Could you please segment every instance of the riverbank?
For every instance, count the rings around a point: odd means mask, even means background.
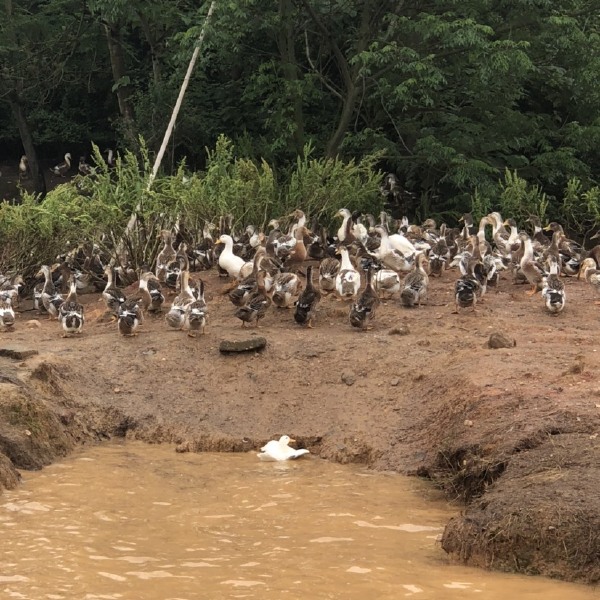
[[[147,318],[139,337],[121,339],[115,325],[96,320],[103,311],[96,295],[83,296],[88,321],[81,339],[61,339],[58,324],[42,319],[30,329],[25,322],[37,318],[25,302],[14,332],[0,334],[0,345],[36,349],[38,354],[25,359],[0,357],[0,452],[11,460],[0,459],[0,484],[11,488],[17,481],[16,469],[40,468],[78,445],[118,436],[154,443],[176,443],[179,451],[249,451],[286,432],[320,457],[343,463],[351,462],[427,477],[445,490],[451,500],[466,504],[462,515],[449,522],[442,543],[446,550],[468,564],[589,582],[600,580],[596,558],[600,550],[600,502],[595,491],[600,459],[596,435],[600,424],[597,340],[600,328],[590,290],[583,281],[567,279],[568,306],[559,318],[545,315],[539,296],[531,299],[506,279],[487,295],[475,314],[451,315],[454,272],[432,281],[429,304],[416,310],[400,309],[394,301],[380,307],[374,330],[361,334],[347,324],[347,308],[330,298],[324,299],[314,331],[295,327],[291,311],[270,311],[259,331],[269,342],[260,354],[221,355],[218,342],[242,334],[228,299],[220,293],[224,283],[212,272],[206,276],[211,321],[206,336],[193,339],[180,332],[168,331],[162,319]],[[488,349],[488,337],[496,331],[514,339],[516,346]]]

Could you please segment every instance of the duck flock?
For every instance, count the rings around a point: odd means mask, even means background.
[[[454,294],[455,312],[474,310],[489,286],[494,286],[503,272],[516,283],[528,283],[530,296],[540,292],[543,305],[549,314],[558,315],[566,306],[564,276],[581,276],[595,289],[600,290],[600,245],[587,251],[567,237],[561,225],[553,222],[543,229],[539,219],[532,217],[527,222],[528,231],[520,230],[513,219],[504,220],[498,212],[487,214],[475,228],[470,214],[463,215],[459,229],[428,220],[420,225],[410,224],[406,218],[398,221],[383,211],[378,218],[342,209],[336,214],[342,221],[333,238],[315,222],[309,230],[306,216],[301,209],[269,223],[265,233],[250,225],[240,234],[233,229],[231,216],[220,217],[219,224],[205,223],[199,243],[191,244],[179,228],[160,231],[162,245],[153,269],[144,266],[139,272],[115,264],[93,243],[83,243],[50,265],[41,265],[37,277],[43,280],[33,286],[34,307],[60,323],[64,336],[81,334],[85,322],[84,309],[77,296],[85,290],[98,290],[121,335],[135,335],[146,313],[164,314],[167,327],[186,331],[192,337],[205,332],[209,313],[202,272],[214,268],[231,282],[224,288],[234,306],[233,313],[243,326],[257,325],[269,310],[289,308],[297,325],[312,327],[320,300],[329,294],[348,304],[348,324],[360,330],[368,330],[381,300],[395,298],[401,307],[418,308],[427,299],[430,277],[440,277],[447,269],[455,273]],[[0,274],[0,330],[9,330],[15,327],[15,309],[26,286],[21,274]],[[127,296],[122,289],[128,285],[135,290]],[[127,265],[126,256],[119,264]]]

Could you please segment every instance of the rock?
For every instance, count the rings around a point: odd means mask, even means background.
[[[512,348],[516,346],[516,342],[513,338],[501,333],[495,332],[490,335],[487,343],[487,347],[492,349],[507,348]]]
[[[262,350],[267,344],[266,338],[259,336],[238,340],[223,340],[220,342],[219,349],[221,353],[235,353]]]
[[[399,385],[400,381],[400,379],[399,378],[395,378],[391,380],[390,385],[395,387]]]
[[[356,378],[355,374],[351,371],[343,371],[341,375],[341,381],[347,385],[350,386],[354,384],[356,380]]]
[[[41,328],[41,324],[39,320],[33,319],[31,320],[26,321],[25,325],[28,329]]]
[[[397,335],[404,336],[409,334],[410,330],[408,326],[406,325],[399,325],[401,326],[394,327],[389,330],[388,335]]]
[[[0,347],[0,356],[10,358],[17,360],[23,360],[30,357],[38,354],[38,350],[33,349],[15,345]]]

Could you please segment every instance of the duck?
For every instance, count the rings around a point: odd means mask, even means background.
[[[150,296],[150,300],[146,310],[151,313],[158,313],[162,312],[162,308],[165,300],[165,296],[162,292],[162,287],[158,278],[147,268],[143,268],[141,277],[140,278],[140,288],[145,288]]]
[[[347,208],[342,208],[337,211],[336,216],[342,217],[342,223],[337,232],[337,238],[339,243],[347,246],[358,240],[366,240],[368,235],[365,227],[354,222],[358,214],[351,213]]]
[[[557,261],[551,261],[549,268],[549,274],[543,279],[542,296],[545,302],[545,308],[550,314],[557,315],[564,310],[566,302],[566,295],[564,282],[559,279],[559,266]]]
[[[61,305],[59,309],[59,318],[64,332],[62,337],[67,337],[73,334],[81,334],[84,322],[84,307],[78,302],[77,295],[77,284],[75,276],[73,274],[69,280],[69,292],[65,300]]]
[[[266,258],[266,249],[261,247],[257,251],[253,260],[253,271],[247,276],[240,280],[234,288],[229,292],[228,296],[231,302],[236,306],[243,306],[251,294],[255,292],[257,288],[257,274]],[[269,274],[265,271],[265,288],[267,292],[271,290],[266,284],[267,279],[271,279]]]
[[[252,262],[247,263],[246,261],[233,253],[233,239],[230,235],[222,234],[216,243],[225,245],[218,258],[218,265],[232,278],[239,279],[249,275],[252,270],[253,266]],[[248,272],[248,267],[246,265],[250,265],[250,269]]]
[[[441,237],[433,243],[429,255],[430,271],[430,275],[438,277],[441,277],[443,272],[446,268],[449,251],[445,237]]]
[[[26,179],[29,175],[29,166],[28,159],[26,155],[22,155],[19,162],[19,178],[22,179]]]
[[[174,299],[170,308],[165,317],[165,321],[170,328],[181,330],[185,324],[186,307],[197,299],[194,294],[189,284],[189,271],[186,269],[182,271],[181,287],[181,291]]]
[[[108,312],[115,316],[118,316],[119,307],[125,302],[126,298],[124,293],[116,287],[114,280],[114,271],[112,265],[105,266],[104,273],[107,278],[107,283],[102,293],[102,297],[105,303]]]
[[[351,307],[349,314],[350,324],[354,327],[364,330],[370,329],[370,323],[374,317],[376,308],[380,301],[377,293],[372,285],[372,271],[370,268],[367,272],[365,289]]]
[[[396,271],[389,269],[379,269],[374,272],[371,279],[372,284],[380,299],[391,298],[396,293],[400,291],[401,285],[400,277]]]
[[[214,265],[214,257],[213,253],[214,241],[212,235],[212,231],[217,228],[213,223],[207,222],[204,225],[202,233],[202,239],[196,246],[193,251],[194,256],[195,258],[196,266],[203,270],[208,270]]]
[[[406,257],[416,256],[417,249],[413,243],[404,235],[400,229],[399,229],[397,233],[388,236],[389,246],[393,249],[398,251]]]
[[[85,156],[80,156],[79,160],[78,169],[80,175],[85,176],[95,175],[95,169],[91,165],[86,162]]]
[[[118,308],[117,318],[118,320],[118,330],[121,335],[130,337],[137,335],[137,330],[142,322],[143,320],[142,313],[141,298],[139,297],[129,298],[122,304]]]
[[[534,258],[534,254],[532,242],[530,238],[526,233],[522,233],[520,237],[521,237],[523,249],[523,255],[519,264],[521,271],[531,286],[531,290],[525,294],[532,296],[537,292],[541,290],[542,281],[545,273],[537,263]]]
[[[244,305],[238,308],[235,312],[235,316],[242,321],[242,329],[248,323],[254,322],[255,327],[259,327],[259,322],[265,315],[272,302],[265,289],[265,274],[262,270],[257,273],[257,288],[255,292],[251,294]]]
[[[0,284],[0,293],[9,294],[11,297],[11,302],[14,307],[18,307],[20,300],[20,295],[25,283],[25,282],[21,274],[17,274],[9,278],[5,278]]]
[[[385,227],[378,226],[373,229],[380,237],[380,244],[375,252],[367,252],[372,256],[376,257],[386,268],[401,272],[410,272],[413,268],[416,251],[411,243],[405,238],[407,242],[414,251],[411,253],[406,253],[410,247],[406,246],[403,251],[393,247],[390,239],[394,236],[389,236]]]
[[[304,226],[306,219],[302,211],[295,211],[292,215],[297,219],[292,224],[287,234],[282,234],[280,230],[278,221],[271,221],[270,223],[274,228],[269,237],[267,245],[272,251],[272,255],[283,264],[290,262],[301,262],[306,258],[307,252],[304,242],[304,232],[307,231]],[[300,243],[301,247],[296,252],[296,246]]]
[[[71,162],[72,158],[70,153],[66,153],[64,156],[64,161],[55,166],[50,169],[53,174],[61,177],[65,177],[70,170],[71,166]]]
[[[198,330],[203,336],[205,333],[205,329],[208,319],[208,307],[204,297],[204,293],[205,285],[203,280],[200,280],[199,287],[197,295],[197,299],[191,302],[185,307],[184,326],[188,331],[187,335],[190,337],[196,337]]]
[[[337,275],[335,281],[335,285],[336,293],[339,299],[347,300],[354,299],[357,295],[361,285],[361,280],[359,272],[353,267],[347,248],[340,245],[339,250],[341,257],[341,263],[340,270]]]
[[[155,274],[160,282],[165,283],[167,279],[167,276],[169,271],[169,267],[172,263],[177,262],[177,253],[173,246],[173,235],[171,231],[167,230],[163,230],[158,234],[163,243],[163,247],[157,256]]]
[[[313,265],[307,266],[307,272],[306,276],[307,282],[305,289],[301,293],[296,303],[294,315],[294,321],[300,325],[305,325],[309,328],[313,328],[312,321],[314,317],[316,309],[321,299],[321,292],[313,285]]]
[[[478,263],[477,259],[471,259],[467,264],[466,272],[455,282],[454,290],[455,300],[455,308],[454,313],[458,314],[461,308],[471,308],[474,313],[478,298],[482,293],[482,287],[480,282],[474,272],[475,267]]]
[[[109,170],[115,169],[114,150],[110,148],[107,148],[104,152],[105,155],[106,153],[106,164]]]
[[[162,304],[164,301],[164,297],[160,289],[160,283],[155,275],[150,271],[146,271],[140,276],[138,287],[141,306],[144,311],[155,312],[160,312],[162,309]],[[158,285],[158,288],[153,287],[155,294],[153,297],[150,285],[154,286]],[[159,295],[156,294],[157,291]]]
[[[306,260],[308,253],[304,240],[305,236],[309,237],[310,233],[304,226],[296,225],[293,235],[296,241],[296,242],[286,256],[281,257],[283,264],[286,269],[291,269],[296,268]]]
[[[50,320],[58,318],[58,311],[60,306],[64,300],[62,296],[58,293],[52,280],[52,269],[47,265],[42,265],[42,266],[36,277],[44,276],[45,280],[40,295],[40,299],[45,309],[49,315]]]
[[[295,449],[288,446],[296,441],[285,434],[277,440],[271,440],[266,445],[261,448],[261,452],[256,454],[258,458],[263,461],[283,461],[298,458],[309,453],[309,449]]]
[[[550,239],[546,236],[542,227],[540,218],[536,216],[532,215],[527,220],[533,227],[534,231],[531,237],[533,246],[536,252],[541,252],[545,248],[550,245]]]
[[[585,280],[593,290],[595,294],[600,294],[600,270],[594,258],[588,257],[583,260],[580,267],[580,271],[578,275],[578,279],[583,274]],[[600,304],[600,301],[595,301],[594,304]]]
[[[287,273],[280,273],[274,278],[273,285],[272,298],[273,304],[279,308],[290,308],[294,300],[301,292],[302,286],[299,276],[294,273],[289,272]]]
[[[404,282],[404,286],[401,292],[401,298],[402,304],[406,307],[420,306],[421,302],[427,295],[429,281],[429,277],[424,267],[426,261],[426,257],[424,253],[418,253],[416,260],[415,269],[407,275]]]
[[[8,291],[0,292],[0,330],[4,331],[11,330],[15,324],[15,313],[13,308],[12,301],[14,296],[12,292]]]
[[[323,294],[329,294],[335,291],[336,287],[336,278],[340,270],[341,263],[337,258],[331,257],[327,257],[320,262],[319,269],[319,285],[320,289]]]

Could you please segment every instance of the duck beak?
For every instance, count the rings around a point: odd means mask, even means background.
[[[551,229],[550,225],[548,225],[542,229],[545,231],[550,231]]]
[[[291,443],[295,443],[297,441],[294,439],[290,438],[289,442]]]

